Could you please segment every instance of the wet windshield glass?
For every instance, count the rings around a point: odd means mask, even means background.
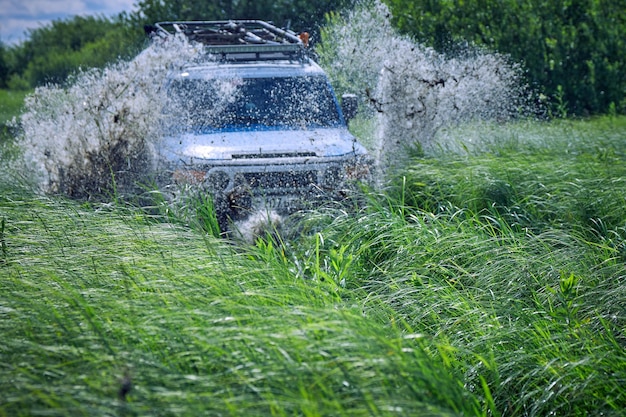
[[[179,121],[183,119],[187,129],[198,131],[217,129],[228,129],[276,127],[296,128],[300,129],[337,126],[341,122],[335,99],[327,80],[323,77],[266,78],[257,78],[241,80],[213,80],[179,79],[172,83],[169,90],[171,102],[168,107],[169,111],[177,108],[176,117]]]

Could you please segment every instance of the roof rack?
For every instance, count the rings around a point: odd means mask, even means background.
[[[286,60],[306,61],[308,58],[303,40],[293,32],[277,28],[273,25],[264,21],[256,20],[229,20],[225,21],[176,21],[160,22],[155,24],[156,32],[165,37],[183,33],[190,41],[203,43],[208,53],[220,56],[222,60],[233,61]],[[309,41],[305,37],[305,42]]]

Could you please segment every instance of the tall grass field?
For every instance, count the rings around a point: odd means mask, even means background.
[[[4,154],[0,185],[0,416],[624,416],[626,408],[626,117],[609,117],[591,120],[462,127],[446,133],[437,150],[415,158],[380,190],[364,190],[342,202],[331,202],[256,240],[253,244],[217,238],[202,220],[203,201],[187,216],[173,214],[161,204],[151,210],[122,203],[98,204],[41,195],[30,189],[10,167],[15,148]]]

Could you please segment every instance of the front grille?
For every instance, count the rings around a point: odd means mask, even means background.
[[[233,154],[232,157],[234,159],[263,159],[286,158],[293,158],[312,157],[316,156],[316,152],[293,152],[289,153],[262,153],[240,154]]]
[[[243,174],[244,179],[251,188],[270,189],[274,189],[279,188],[283,189],[290,188],[306,188],[318,183],[318,178],[317,171],[292,171],[288,172],[265,172],[257,173],[251,172]]]

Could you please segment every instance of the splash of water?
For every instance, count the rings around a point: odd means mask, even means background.
[[[376,0],[351,10],[328,26],[320,54],[321,62],[340,91],[360,92],[371,116],[377,120],[376,143],[372,150],[382,173],[403,165],[408,149],[416,144],[425,149],[435,146],[437,135],[443,128],[476,119],[506,119],[516,114],[520,101],[520,69],[502,56],[473,49],[454,57],[446,56],[397,33],[390,23],[391,15],[387,7]],[[132,61],[120,62],[101,71],[87,71],[79,74],[66,86],[48,86],[39,88],[26,101],[26,110],[21,119],[23,134],[21,145],[32,171],[37,173],[42,190],[80,197],[112,192],[126,181],[131,182],[154,171],[156,147],[162,134],[163,106],[167,99],[163,86],[165,78],[172,68],[205,57],[199,45],[192,47],[182,38],[164,43],[154,43]]]
[[[505,56],[469,47],[454,56],[445,55],[397,33],[390,23],[391,13],[385,4],[376,0],[360,5],[339,17],[335,17],[326,30],[326,39],[332,43],[322,45],[320,52],[323,64],[340,91],[357,91],[365,100],[371,113],[375,114],[377,122],[374,154],[380,171],[384,173],[404,165],[412,147],[427,150],[436,146],[437,135],[443,128],[455,126],[465,122],[480,120],[506,120],[520,115],[520,109],[526,108],[525,90],[520,66],[510,62]]]
[[[245,220],[237,222],[233,232],[233,236],[249,244],[254,244],[257,239],[272,236],[279,235],[284,225],[284,216],[281,215],[273,211],[267,211],[261,210],[253,213]]]
[[[85,197],[112,193],[120,186],[133,181],[139,175],[150,172],[154,163],[154,150],[161,133],[162,104],[165,99],[163,83],[168,71],[174,66],[198,56],[199,52],[185,44],[183,40],[177,39],[164,43],[153,43],[132,61],[119,62],[102,70],[92,70],[81,72],[65,86],[50,85],[38,88],[25,101],[25,110],[21,117],[23,133],[20,143],[24,151],[25,160],[30,171],[34,172],[43,192],[61,193],[75,197]]]

